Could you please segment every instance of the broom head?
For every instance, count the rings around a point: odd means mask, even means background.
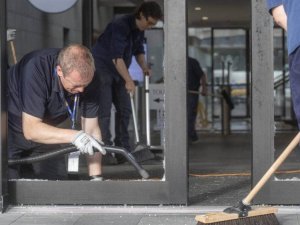
[[[155,157],[154,153],[152,152],[148,146],[140,144],[137,144],[137,145],[134,151],[130,153],[134,156],[134,157],[137,163],[138,161],[138,163],[154,159]]]
[[[198,221],[198,225],[206,224],[213,225],[279,225],[279,223],[275,215],[276,214],[278,210],[276,208],[270,207],[263,207],[259,208],[256,208],[252,209],[248,212],[248,216],[242,218],[239,214],[235,213],[231,213],[221,212],[211,213],[203,215],[197,215],[195,218],[196,221]]]

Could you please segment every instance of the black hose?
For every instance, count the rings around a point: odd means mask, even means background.
[[[29,157],[18,159],[10,159],[8,160],[8,164],[9,166],[13,165],[22,164],[30,164],[48,159],[61,155],[70,153],[78,151],[75,146],[71,145],[72,146],[67,146],[57,150],[45,153],[43,153],[37,156]],[[104,146],[105,150],[106,149],[107,153],[114,153],[123,155],[133,166],[144,179],[148,179],[149,175],[147,171],[142,168],[136,161],[133,155],[125,150],[124,148],[118,147],[108,146]]]
[[[56,157],[64,154],[68,154],[69,153],[78,151],[76,147],[74,146],[68,146],[57,150],[40,154],[40,155],[29,157],[17,159],[10,159],[8,160],[8,164],[9,166],[13,165],[22,164],[30,164],[41,161]]]

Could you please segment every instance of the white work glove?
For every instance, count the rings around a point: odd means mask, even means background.
[[[102,145],[104,145],[104,143],[100,141],[97,140],[83,131],[80,131],[75,137],[72,142],[80,152],[80,153],[85,154],[93,155],[94,153],[93,147],[94,148],[95,148],[101,152],[101,154],[105,155],[106,154],[106,150],[105,149]]]

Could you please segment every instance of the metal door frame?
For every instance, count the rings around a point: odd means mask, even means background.
[[[1,141],[0,154],[0,213],[7,207],[8,203],[8,189],[6,179],[7,181],[6,172],[7,165],[6,144],[7,121],[6,104],[6,73],[7,65],[6,42],[6,0],[2,0],[4,1],[0,1],[0,85],[1,83],[0,90],[1,95],[0,100],[1,114],[0,122],[1,120],[0,133]]]
[[[178,0],[164,0],[165,60],[164,59],[165,74],[165,152],[165,179],[160,181],[108,181],[100,182],[78,181],[9,181],[10,204],[17,204],[98,204],[187,204],[188,198],[187,165],[187,155],[186,120],[181,118],[186,118],[186,80],[184,75],[186,72],[186,39],[187,35],[186,22],[186,1]],[[3,37],[6,32],[6,26],[1,24],[1,62],[3,62],[6,54]],[[5,145],[2,139],[2,167],[6,166]],[[5,10],[5,1],[1,1],[0,9]],[[0,181],[5,184],[7,183],[6,177],[0,177]],[[5,14],[1,13],[1,23],[6,20]],[[1,121],[6,120],[5,112],[1,114]],[[3,64],[1,72],[2,77],[6,75]],[[0,189],[3,197],[4,189]],[[2,176],[5,170],[2,170]],[[3,110],[3,103],[1,100]]]

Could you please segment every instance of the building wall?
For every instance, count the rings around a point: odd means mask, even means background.
[[[61,13],[45,13],[37,9],[26,0],[9,0],[7,3],[7,28],[16,29],[16,37],[14,42],[16,51],[17,59],[19,59],[25,54],[33,50],[50,47],[61,47],[67,44],[76,42],[77,43],[81,43],[82,39],[82,13],[81,8],[82,0],[78,0],[76,4],[73,7],[66,11]],[[11,47],[8,48],[9,56],[11,53]],[[11,56],[9,62],[12,63]]]

